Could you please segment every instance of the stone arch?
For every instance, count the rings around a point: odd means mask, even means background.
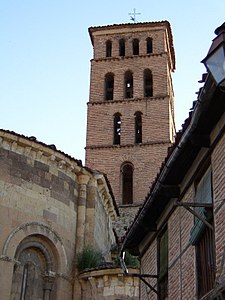
[[[53,257],[48,249],[45,244],[43,244],[42,238],[40,235],[40,241],[38,241],[39,236],[37,235],[33,236],[31,235],[24,239],[21,243],[17,248],[16,254],[15,257],[16,261],[18,261],[18,259],[23,252],[30,248],[34,248],[38,250],[45,259],[46,261],[46,268],[48,272],[54,272],[56,271],[56,267],[57,261],[53,262]]]
[[[58,259],[54,246],[51,241],[44,237],[38,234],[34,235],[29,235],[23,239],[17,247],[15,257],[16,262],[14,266],[12,277],[11,296],[12,299],[28,300],[35,299],[46,299],[50,300],[56,298],[57,288],[57,280],[56,275]]]
[[[57,265],[57,273],[66,274],[68,270],[68,265],[66,253],[61,239],[56,232],[51,229],[50,227],[45,224],[38,222],[32,222],[23,224],[14,229],[10,234],[6,240],[3,247],[2,254],[3,256],[7,257],[12,260],[16,260],[16,255],[18,250],[18,246],[26,239],[30,237],[38,237],[42,239],[42,245],[48,245],[49,249],[51,248],[53,252],[57,259],[58,264]]]

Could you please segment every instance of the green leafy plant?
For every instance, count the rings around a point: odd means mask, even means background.
[[[102,260],[102,256],[101,252],[97,251],[97,250],[90,246],[86,246],[79,254],[78,252],[77,261],[77,267],[80,272],[86,269],[91,268],[97,268]]]
[[[128,252],[126,250],[126,253],[124,261],[127,267],[138,268],[140,267],[140,265],[139,261],[137,257],[133,256]],[[120,265],[120,262],[118,256],[115,260],[115,264],[118,265]]]
[[[137,268],[140,266],[139,261],[137,258],[138,257],[133,256],[128,252],[126,251],[125,259],[124,259],[126,266],[130,267]]]

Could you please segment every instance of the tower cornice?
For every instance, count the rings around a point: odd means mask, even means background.
[[[88,31],[91,39],[92,44],[94,47],[94,37],[98,35],[102,35],[128,33],[129,31],[133,32],[138,31],[144,32],[142,31],[147,31],[152,28],[155,30],[159,30],[163,28],[164,26],[166,29],[168,34],[169,44],[171,54],[172,64],[173,65],[172,69],[175,70],[176,66],[175,61],[175,52],[173,42],[173,38],[170,23],[166,20],[163,21],[148,22],[134,23],[130,23],[118,24],[99,26],[93,27],[89,27]]]

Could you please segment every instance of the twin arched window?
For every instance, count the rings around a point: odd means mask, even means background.
[[[121,139],[121,114],[118,112],[114,114],[113,123],[113,144],[116,145],[120,145]],[[142,143],[142,113],[139,111],[138,111],[134,114],[135,118],[135,143]]]
[[[127,162],[123,164],[121,168],[122,180],[122,204],[132,204],[133,202],[133,165],[129,162]]]

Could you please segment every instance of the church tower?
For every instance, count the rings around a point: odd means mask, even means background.
[[[171,29],[168,21],[152,22],[114,25],[88,28],[94,52],[91,62],[90,95],[88,104],[86,150],[86,166],[104,172],[107,176],[111,184],[115,198],[120,210],[121,220],[121,228],[125,230],[143,202],[156,175],[167,153],[167,149],[172,143],[175,132],[174,109],[174,98],[171,74],[175,69],[175,56]]]

